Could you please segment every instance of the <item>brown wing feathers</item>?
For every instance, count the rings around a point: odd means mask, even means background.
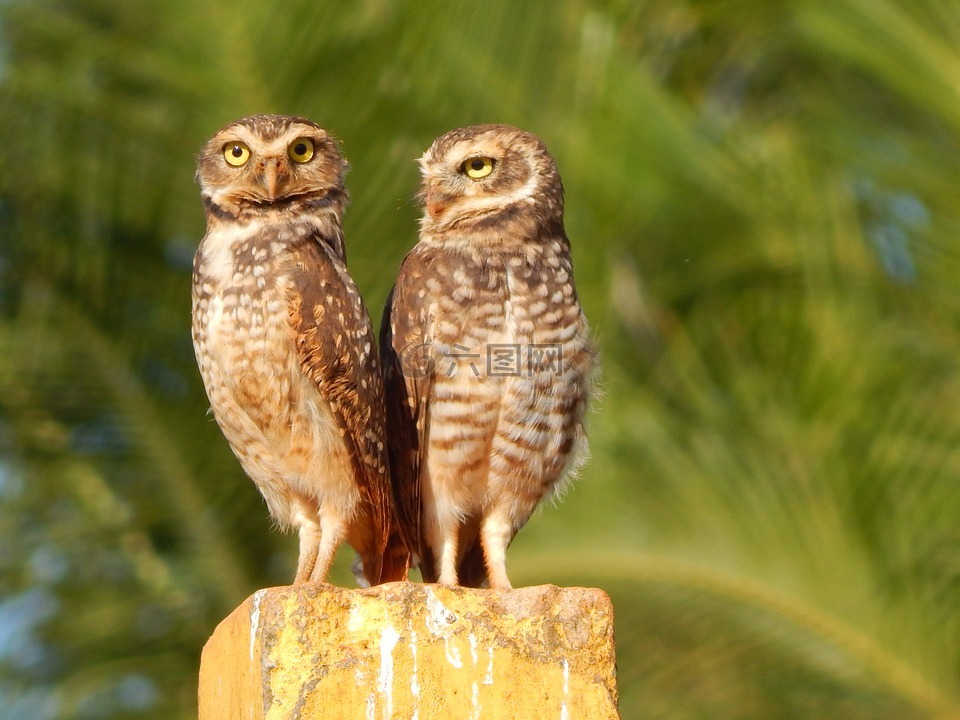
[[[399,531],[411,553],[422,556],[421,527],[420,472],[427,391],[424,386],[430,380],[426,369],[422,372],[411,371],[407,361],[409,356],[425,350],[421,331],[417,324],[418,313],[411,307],[409,313],[394,315],[391,311],[395,296],[406,295],[404,287],[394,287],[387,298],[380,334],[380,351],[383,365],[385,402],[387,411],[388,447]]]
[[[293,274],[297,292],[291,294],[289,308],[303,371],[316,383],[338,421],[338,428],[346,445],[365,511],[371,514],[376,534],[360,550],[364,565],[364,573],[371,584],[381,581],[381,561],[389,533],[391,500],[385,441],[374,429],[385,427],[381,380],[369,324],[363,316],[366,312],[351,281],[347,283],[345,293],[316,280],[314,272],[299,271]],[[298,268],[324,268],[321,278],[340,273],[339,263],[317,241],[307,241],[293,253]],[[331,322],[340,332],[330,332]]]

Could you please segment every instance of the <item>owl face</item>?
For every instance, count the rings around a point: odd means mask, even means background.
[[[251,208],[263,209],[287,204],[295,200],[307,201],[324,199],[332,190],[342,190],[346,164],[340,153],[337,142],[323,128],[304,118],[275,115],[259,115],[241,119],[228,125],[213,136],[200,151],[197,175],[204,200],[228,212],[237,212]]]
[[[543,144],[536,136],[509,125],[478,125],[454,130],[438,138],[419,160],[422,176],[421,198],[427,211],[423,219],[423,230],[465,230],[489,227],[511,217],[523,216],[536,218],[542,221],[557,220],[562,216],[563,202],[562,184],[554,161]]]

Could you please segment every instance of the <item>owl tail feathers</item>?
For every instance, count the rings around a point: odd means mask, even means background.
[[[383,556],[380,583],[406,580],[411,566],[411,555],[397,527],[393,526]]]
[[[363,554],[358,554],[351,566],[351,570],[359,586],[365,588],[378,584],[389,582],[406,580],[411,566],[411,556],[397,526],[391,523],[390,532],[382,555],[376,554],[367,557],[365,562]]]

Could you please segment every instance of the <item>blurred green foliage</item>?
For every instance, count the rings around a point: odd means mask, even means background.
[[[590,420],[592,460],[562,503],[536,516],[510,552],[515,581],[598,585],[613,595],[616,613],[623,718],[960,718],[960,409],[960,8],[951,0],[571,0],[567,2],[256,2],[252,0],[6,0],[0,4],[0,665],[0,718],[194,718],[198,650],[218,620],[256,588],[290,581],[296,541],[272,531],[265,509],[208,415],[189,339],[189,265],[204,222],[192,174],[195,151],[216,129],[245,114],[276,112],[307,115],[337,133],[354,168],[347,181],[354,200],[345,222],[350,267],[376,319],[397,266],[416,237],[416,158],[436,136],[455,126],[491,121],[515,123],[542,136],[558,160],[567,191],[567,217],[581,294],[601,346],[604,380]],[[349,585],[345,553],[335,579]]]

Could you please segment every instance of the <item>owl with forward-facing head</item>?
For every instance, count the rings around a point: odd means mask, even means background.
[[[193,280],[193,338],[198,364],[214,416],[247,475],[253,480],[278,524],[298,530],[300,550],[295,582],[324,581],[338,546],[346,540],[359,554],[366,583],[402,577],[404,569],[383,564],[392,511],[381,375],[369,317],[346,267],[341,219],[348,197],[342,181],[346,167],[337,143],[323,128],[304,118],[262,114],[235,121],[217,133],[200,151],[198,175],[208,228],[195,256]]]
[[[544,496],[554,492],[581,456],[585,446],[583,421],[591,386],[595,354],[574,284],[570,250],[563,223],[563,190],[556,164],[538,137],[508,125],[481,125],[454,130],[438,138],[421,158],[423,214],[419,242],[404,259],[381,326],[381,354],[384,364],[391,461],[397,506],[407,541],[426,581],[509,588],[505,550]]]

